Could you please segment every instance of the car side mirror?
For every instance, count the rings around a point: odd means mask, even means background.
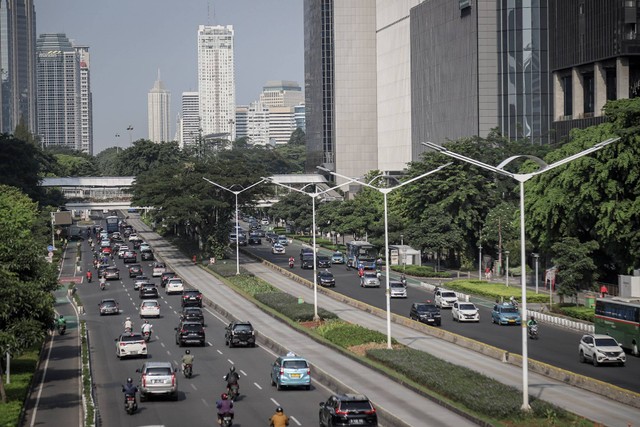
[[[115,338],[114,341],[118,341],[118,338]]]
[[[325,402],[320,402],[319,405],[320,407],[324,407],[325,406]]]
[[[177,331],[179,329],[176,327],[173,329]]]
[[[140,373],[141,371],[138,367],[135,371],[135,372]]]

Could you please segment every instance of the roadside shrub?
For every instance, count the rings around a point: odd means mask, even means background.
[[[363,327],[359,325],[352,324],[341,320],[332,320],[316,328],[316,332],[323,337],[337,345],[346,348],[353,346],[375,342],[376,343],[385,343],[387,339],[386,335]]]
[[[218,261],[214,264],[209,264],[208,268],[223,277],[228,278],[236,276],[237,268],[235,262],[225,261]],[[252,275],[245,268],[241,266],[240,269],[240,275]]]
[[[514,296],[519,302],[521,293],[519,282],[508,288],[504,284],[475,280],[456,280],[444,284],[443,287],[453,290],[468,294],[487,297],[492,300],[501,299],[507,300],[510,296]],[[544,303],[549,301],[549,296],[545,294],[537,294],[527,291],[527,302]]]
[[[419,277],[440,278],[450,278],[452,273],[444,272],[436,272],[432,267],[428,266],[421,266],[413,265],[399,266],[393,265],[390,270],[400,273],[405,272],[407,275]]]
[[[4,385],[7,397],[7,402],[0,405],[0,426],[14,426],[19,425],[19,418],[23,403],[27,395],[28,388],[36,368],[39,357],[40,344],[11,360],[11,383]],[[3,376],[3,380],[7,379]]]
[[[572,318],[585,321],[592,322],[594,321],[595,311],[593,307],[591,308],[583,306],[577,306],[574,304],[570,305],[566,305],[554,306],[553,311]]]
[[[298,298],[283,292],[254,293],[254,296],[257,300],[279,312],[294,321],[301,322],[312,321],[314,318],[314,305],[304,302],[300,304]],[[318,307],[318,315],[323,319],[336,319],[338,315]]]
[[[243,291],[252,296],[263,293],[282,293],[281,291],[263,280],[257,277],[252,275],[242,274],[238,276],[234,275],[228,278],[231,283],[239,288]]]
[[[498,419],[519,418],[524,416],[520,409],[521,403],[521,393],[518,389],[506,385],[470,369],[449,363],[424,352],[408,348],[394,350],[378,349],[368,350],[366,353],[368,357],[402,374],[429,389],[446,397],[461,403],[471,410]],[[532,408],[531,416],[540,417],[545,417],[552,412],[559,418],[566,418],[569,414],[562,409],[548,403],[532,397],[530,403]]]

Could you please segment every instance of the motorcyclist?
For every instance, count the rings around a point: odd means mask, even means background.
[[[147,319],[146,319],[141,327],[141,332],[144,336],[145,333],[149,333],[149,335],[151,334],[152,330],[152,326]]]
[[[234,385],[239,387],[238,383],[239,379],[239,376],[235,369],[235,366],[231,366],[228,373],[225,375],[224,379],[227,383],[227,392],[229,392]]]
[[[405,273],[401,274],[400,279],[401,283],[406,286],[407,284],[407,280],[405,274],[403,274]]]
[[[185,370],[185,366],[189,364],[193,366],[194,357],[191,353],[189,349],[187,349],[182,357],[181,364],[183,374]]]
[[[57,328],[60,329],[66,329],[66,320],[63,315],[60,315],[57,320]]]
[[[107,273],[104,273],[100,278],[100,286],[101,290],[104,290],[106,286],[106,279],[105,274]]]
[[[91,271],[87,271],[86,273],[86,277],[88,282],[91,282],[92,278],[92,273]]]
[[[133,322],[132,322],[130,317],[126,317],[126,319],[124,323],[124,328],[125,332],[131,332],[133,329]]]
[[[515,300],[514,296],[511,296],[509,300],[511,305],[517,308],[518,307],[518,303],[517,300]]]
[[[294,266],[295,260],[293,256],[290,256],[288,262],[289,260],[289,266],[292,267]]]
[[[536,321],[534,316],[531,316],[529,320],[527,322],[527,326],[529,329],[534,326],[537,326],[537,321]]]
[[[126,384],[122,386],[122,392],[124,393],[125,403],[126,405],[126,400],[127,396],[132,396],[136,399],[136,394],[138,391],[138,387],[133,384],[132,378],[128,377],[130,378],[127,378]],[[134,405],[137,406],[137,403]]]
[[[282,407],[278,406],[274,415],[272,415],[269,419],[270,423],[270,427],[285,427],[289,425],[289,418],[284,412]]]
[[[222,417],[226,414],[230,414],[233,420],[233,401],[229,400],[227,393],[221,393],[221,399],[216,402],[217,413],[218,415],[218,424],[222,424]]]

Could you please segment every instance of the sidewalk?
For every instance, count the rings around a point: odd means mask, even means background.
[[[311,361],[319,368],[335,378],[340,378],[339,382],[366,394],[374,401],[409,425],[417,426],[432,425],[461,425],[468,422],[422,396],[338,353],[319,344],[307,337],[280,325],[252,304],[230,292],[216,279],[200,268],[191,265],[177,249],[173,249],[155,233],[144,231],[148,229],[140,220],[135,225],[155,247],[164,247],[157,252],[181,276],[189,283],[197,285],[207,297],[231,313],[241,313],[242,317],[250,319],[260,333],[303,355],[312,354]],[[609,426],[628,426],[640,419],[640,410],[619,403],[531,372],[528,380],[531,394],[587,418]],[[415,330],[394,324],[393,335],[400,343],[480,372],[504,383],[520,389],[522,384],[522,369],[432,337],[419,334]],[[318,305],[337,314],[344,320],[386,333],[386,320],[357,309],[318,293]],[[313,301],[313,291],[260,264],[243,257],[242,262],[244,268],[284,291],[303,298],[307,301]]]

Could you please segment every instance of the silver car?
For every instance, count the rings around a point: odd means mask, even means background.
[[[407,298],[407,289],[405,285],[401,282],[399,281],[391,281],[389,282],[390,292],[390,297],[393,298]]]
[[[147,362],[139,369],[135,371],[141,374],[139,387],[140,393],[140,398],[141,402],[146,400],[151,395],[168,395],[173,400],[178,400],[178,379],[176,374],[176,370],[171,362]]]
[[[376,272],[364,272],[363,276],[361,278],[361,287],[380,287],[380,280],[379,280]]]

